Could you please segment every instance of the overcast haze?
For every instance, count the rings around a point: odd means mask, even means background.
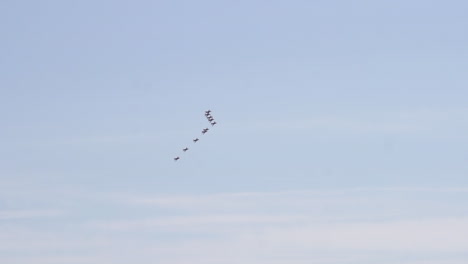
[[[125,263],[266,264],[465,264],[468,260],[468,87],[468,3],[464,1],[297,1],[5,1],[0,1],[0,262],[8,264],[118,264]],[[203,115],[209,108],[218,124],[212,128]],[[211,128],[204,136],[200,133],[204,127]]]

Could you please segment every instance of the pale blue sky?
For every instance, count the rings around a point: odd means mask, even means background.
[[[459,264],[468,262],[468,161],[468,87],[468,3],[462,1],[126,1],[0,1],[0,138],[0,263],[47,263],[113,264],[126,263],[189,263],[249,264],[318,263]],[[202,113],[209,108],[219,124],[202,136],[199,131],[208,125]],[[193,145],[193,137],[201,139]],[[177,163],[171,159],[181,155]],[[180,149],[190,147],[186,154]]]

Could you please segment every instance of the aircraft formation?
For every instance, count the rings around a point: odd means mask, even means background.
[[[211,114],[211,110],[207,110],[206,112],[205,110],[205,116],[212,127],[216,125],[217,124],[212,115]],[[210,130],[209,128],[205,128],[201,130],[201,134],[204,135]],[[193,143],[197,143],[199,140],[199,138],[195,138],[191,141],[193,141]],[[189,149],[190,148],[186,147],[182,149],[183,152],[187,152]],[[174,158],[174,161],[177,161],[181,158],[178,156]]]

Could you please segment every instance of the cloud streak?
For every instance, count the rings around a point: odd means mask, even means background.
[[[255,121],[255,123],[230,124],[230,129],[237,131],[237,127],[242,127],[241,131],[245,131],[244,127],[248,126],[250,131],[266,131],[270,132],[277,131],[281,133],[285,133],[285,131],[322,133],[353,134],[357,135],[362,134],[381,134],[421,136],[422,135],[433,137],[444,135],[465,135],[459,131],[466,131],[468,128],[463,121],[468,120],[468,108],[458,108],[456,109],[423,109],[407,111],[380,113],[380,116],[375,116],[374,113],[361,113],[358,118],[354,115],[320,115],[274,120]],[[457,124],[456,129],[452,124]]]
[[[63,221],[54,220],[54,225],[42,228],[5,220],[26,219],[37,217],[57,217],[65,212],[63,207],[52,210],[3,210],[0,214],[5,222],[0,228],[0,246],[10,253],[0,257],[0,262],[27,263],[26,258],[14,258],[14,252],[28,252],[34,254],[39,263],[58,263],[60,259],[92,264],[106,262],[115,264],[126,263],[136,259],[145,263],[150,259],[170,264],[192,263],[253,264],[319,263],[340,264],[400,263],[401,258],[409,254],[415,256],[415,263],[423,263],[423,256],[438,254],[443,263],[458,263],[458,255],[468,251],[468,215],[463,214],[468,194],[468,188],[404,187],[388,188],[362,188],[327,190],[305,190],[291,191],[169,195],[147,195],[124,193],[83,193],[83,199],[79,199],[79,193],[74,194],[75,199],[85,204],[76,209],[87,210],[96,206],[107,213],[91,211],[84,217],[77,219],[69,226]],[[50,257],[57,250],[64,252],[63,256]],[[382,256],[401,256],[397,258],[382,259]],[[87,212],[75,211],[74,215],[78,216]],[[86,252],[85,256],[76,252]]]
[[[0,220],[21,219],[46,218],[55,217],[59,216],[64,215],[64,212],[60,210],[2,210],[4,211],[0,211]]]

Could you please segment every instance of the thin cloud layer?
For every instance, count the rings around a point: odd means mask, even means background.
[[[105,262],[116,264],[128,262],[136,254],[141,261],[152,259],[171,264],[186,263],[246,263],[250,264],[283,263],[380,263],[398,263],[398,261],[381,261],[383,256],[397,256],[412,255],[417,260],[428,254],[438,254],[443,259],[457,262],[456,257],[468,251],[468,215],[462,214],[468,192],[466,188],[362,188],[331,190],[312,190],[265,192],[226,193],[197,195],[143,195],[108,193],[82,193],[74,193],[74,205],[79,200],[85,203],[74,212],[75,216],[81,215],[85,216],[68,224],[59,218],[51,218],[47,226],[32,226],[24,222],[6,222],[0,226],[0,246],[10,253],[0,257],[1,261],[7,263],[27,263],[28,258],[13,258],[13,252],[31,252],[40,263],[57,263],[61,259],[69,259],[71,264],[79,262],[93,264]],[[59,216],[65,205],[53,203],[53,194],[42,197],[43,204],[48,199],[57,209],[44,211],[12,210],[2,212],[4,220]],[[65,254],[60,258],[51,258],[50,253],[60,249]],[[76,254],[76,252],[86,252],[85,256]],[[97,205],[99,212],[94,210]]]
[[[44,218],[60,216],[64,214],[64,212],[59,210],[4,210],[0,210],[0,220],[17,219],[25,219]]]

